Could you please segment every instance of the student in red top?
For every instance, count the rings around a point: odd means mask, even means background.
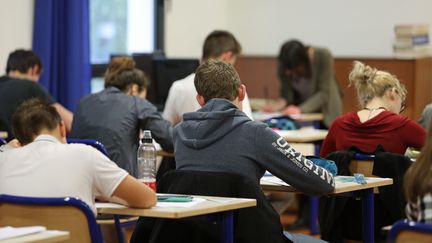
[[[321,149],[321,156],[324,157],[333,151],[346,150],[353,146],[355,146],[364,152],[371,153],[376,149],[377,145],[382,145],[385,151],[400,154],[404,154],[408,147],[419,149],[423,146],[426,134],[424,129],[414,121],[406,117],[398,114],[404,110],[405,106],[404,102],[406,95],[406,89],[395,76],[387,72],[378,70],[355,60],[353,69],[349,76],[350,84],[354,84],[356,89],[359,103],[361,108],[359,111],[351,112],[337,118],[332,124]]]

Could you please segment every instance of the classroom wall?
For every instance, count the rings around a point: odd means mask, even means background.
[[[4,74],[8,55],[13,50],[20,48],[30,49],[32,45],[33,16],[34,2],[33,0],[18,0],[12,1],[0,1],[0,17],[1,15],[0,28],[1,35],[0,42],[0,75]]]
[[[165,0],[165,50],[167,55],[171,57],[187,57],[200,58],[201,54],[202,44],[205,38],[212,30],[219,29],[229,29],[229,4],[230,0]]]
[[[199,56],[202,41],[206,34],[217,27],[228,29],[236,35],[243,46],[245,55],[276,55],[280,46],[285,40],[296,37],[309,44],[328,47],[336,56],[343,57],[361,56],[366,57],[392,57],[393,26],[400,23],[429,23],[432,32],[432,0],[369,0],[357,1],[335,0],[318,1],[314,0],[212,0],[167,0],[168,5],[171,4],[171,8],[167,9],[166,36],[166,48],[168,56]],[[218,24],[218,18],[222,21]]]
[[[310,44],[326,46],[337,56],[387,57],[392,56],[392,50],[393,26],[398,23],[429,23],[432,32],[432,0],[366,0],[360,1],[328,0],[324,1],[308,0],[297,1],[293,0],[166,0],[165,46],[167,55],[171,57],[200,57],[202,43],[206,35],[214,29],[227,29],[233,32],[241,42],[246,55],[276,55],[282,42],[287,39],[296,37]],[[21,0],[19,1],[0,1],[0,29],[3,34],[0,47],[0,74],[3,74],[8,53],[12,50],[18,48],[31,48],[33,23],[33,8],[34,4],[32,0]]]

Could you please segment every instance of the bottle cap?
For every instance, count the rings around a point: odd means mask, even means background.
[[[144,134],[143,138],[146,139],[152,139],[151,131],[149,130],[144,130]]]
[[[149,130],[144,130],[144,132],[142,142],[145,143],[151,143],[153,142],[151,134],[151,131]]]

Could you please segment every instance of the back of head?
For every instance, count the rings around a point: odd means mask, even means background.
[[[350,85],[353,83],[356,89],[359,103],[361,107],[365,107],[367,103],[371,100],[376,97],[383,97],[388,89],[395,88],[403,101],[406,96],[406,90],[404,86],[400,83],[397,77],[387,72],[378,70],[358,61],[353,61],[353,69],[349,75]]]
[[[144,72],[136,68],[135,69],[136,64],[134,60],[130,57],[125,56],[121,57],[114,57],[111,61],[105,73],[105,88],[113,86],[119,89],[124,92],[128,89],[130,85],[134,84],[138,85],[139,91],[143,91],[148,85],[148,82]]]
[[[241,46],[234,36],[234,35],[227,31],[219,30],[215,30],[209,34],[206,38],[204,42],[202,54],[202,60],[204,61],[210,58],[216,58],[220,56],[226,52],[232,52],[236,56],[241,53]]]
[[[297,40],[289,40],[283,44],[281,48],[278,56],[279,66],[279,75],[281,76],[285,75],[285,70],[293,70],[299,67],[304,67],[307,76],[310,72],[310,62],[308,54],[308,48],[299,41]]]
[[[28,100],[24,102],[19,106],[15,112],[12,117],[12,131],[14,135],[19,141],[23,145],[30,143],[39,135],[42,130],[46,129],[52,131],[58,127],[61,121],[60,116],[54,107],[48,104],[37,98],[33,98]]]
[[[42,69],[42,63],[40,59],[34,52],[30,50],[18,49],[9,54],[6,67],[6,74],[7,74],[11,71],[18,71],[22,73],[27,73],[27,71],[31,68],[35,66],[38,66],[40,72]]]
[[[239,89],[241,82],[238,74],[232,65],[228,63],[211,59],[206,62],[202,64],[197,68],[194,83],[198,94],[204,97],[205,102],[206,102],[213,98],[221,98],[226,99],[232,101],[239,95]]]

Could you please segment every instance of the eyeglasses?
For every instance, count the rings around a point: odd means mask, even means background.
[[[406,106],[406,105],[405,101],[402,101],[401,104],[400,112],[398,113],[401,113],[405,110]]]

